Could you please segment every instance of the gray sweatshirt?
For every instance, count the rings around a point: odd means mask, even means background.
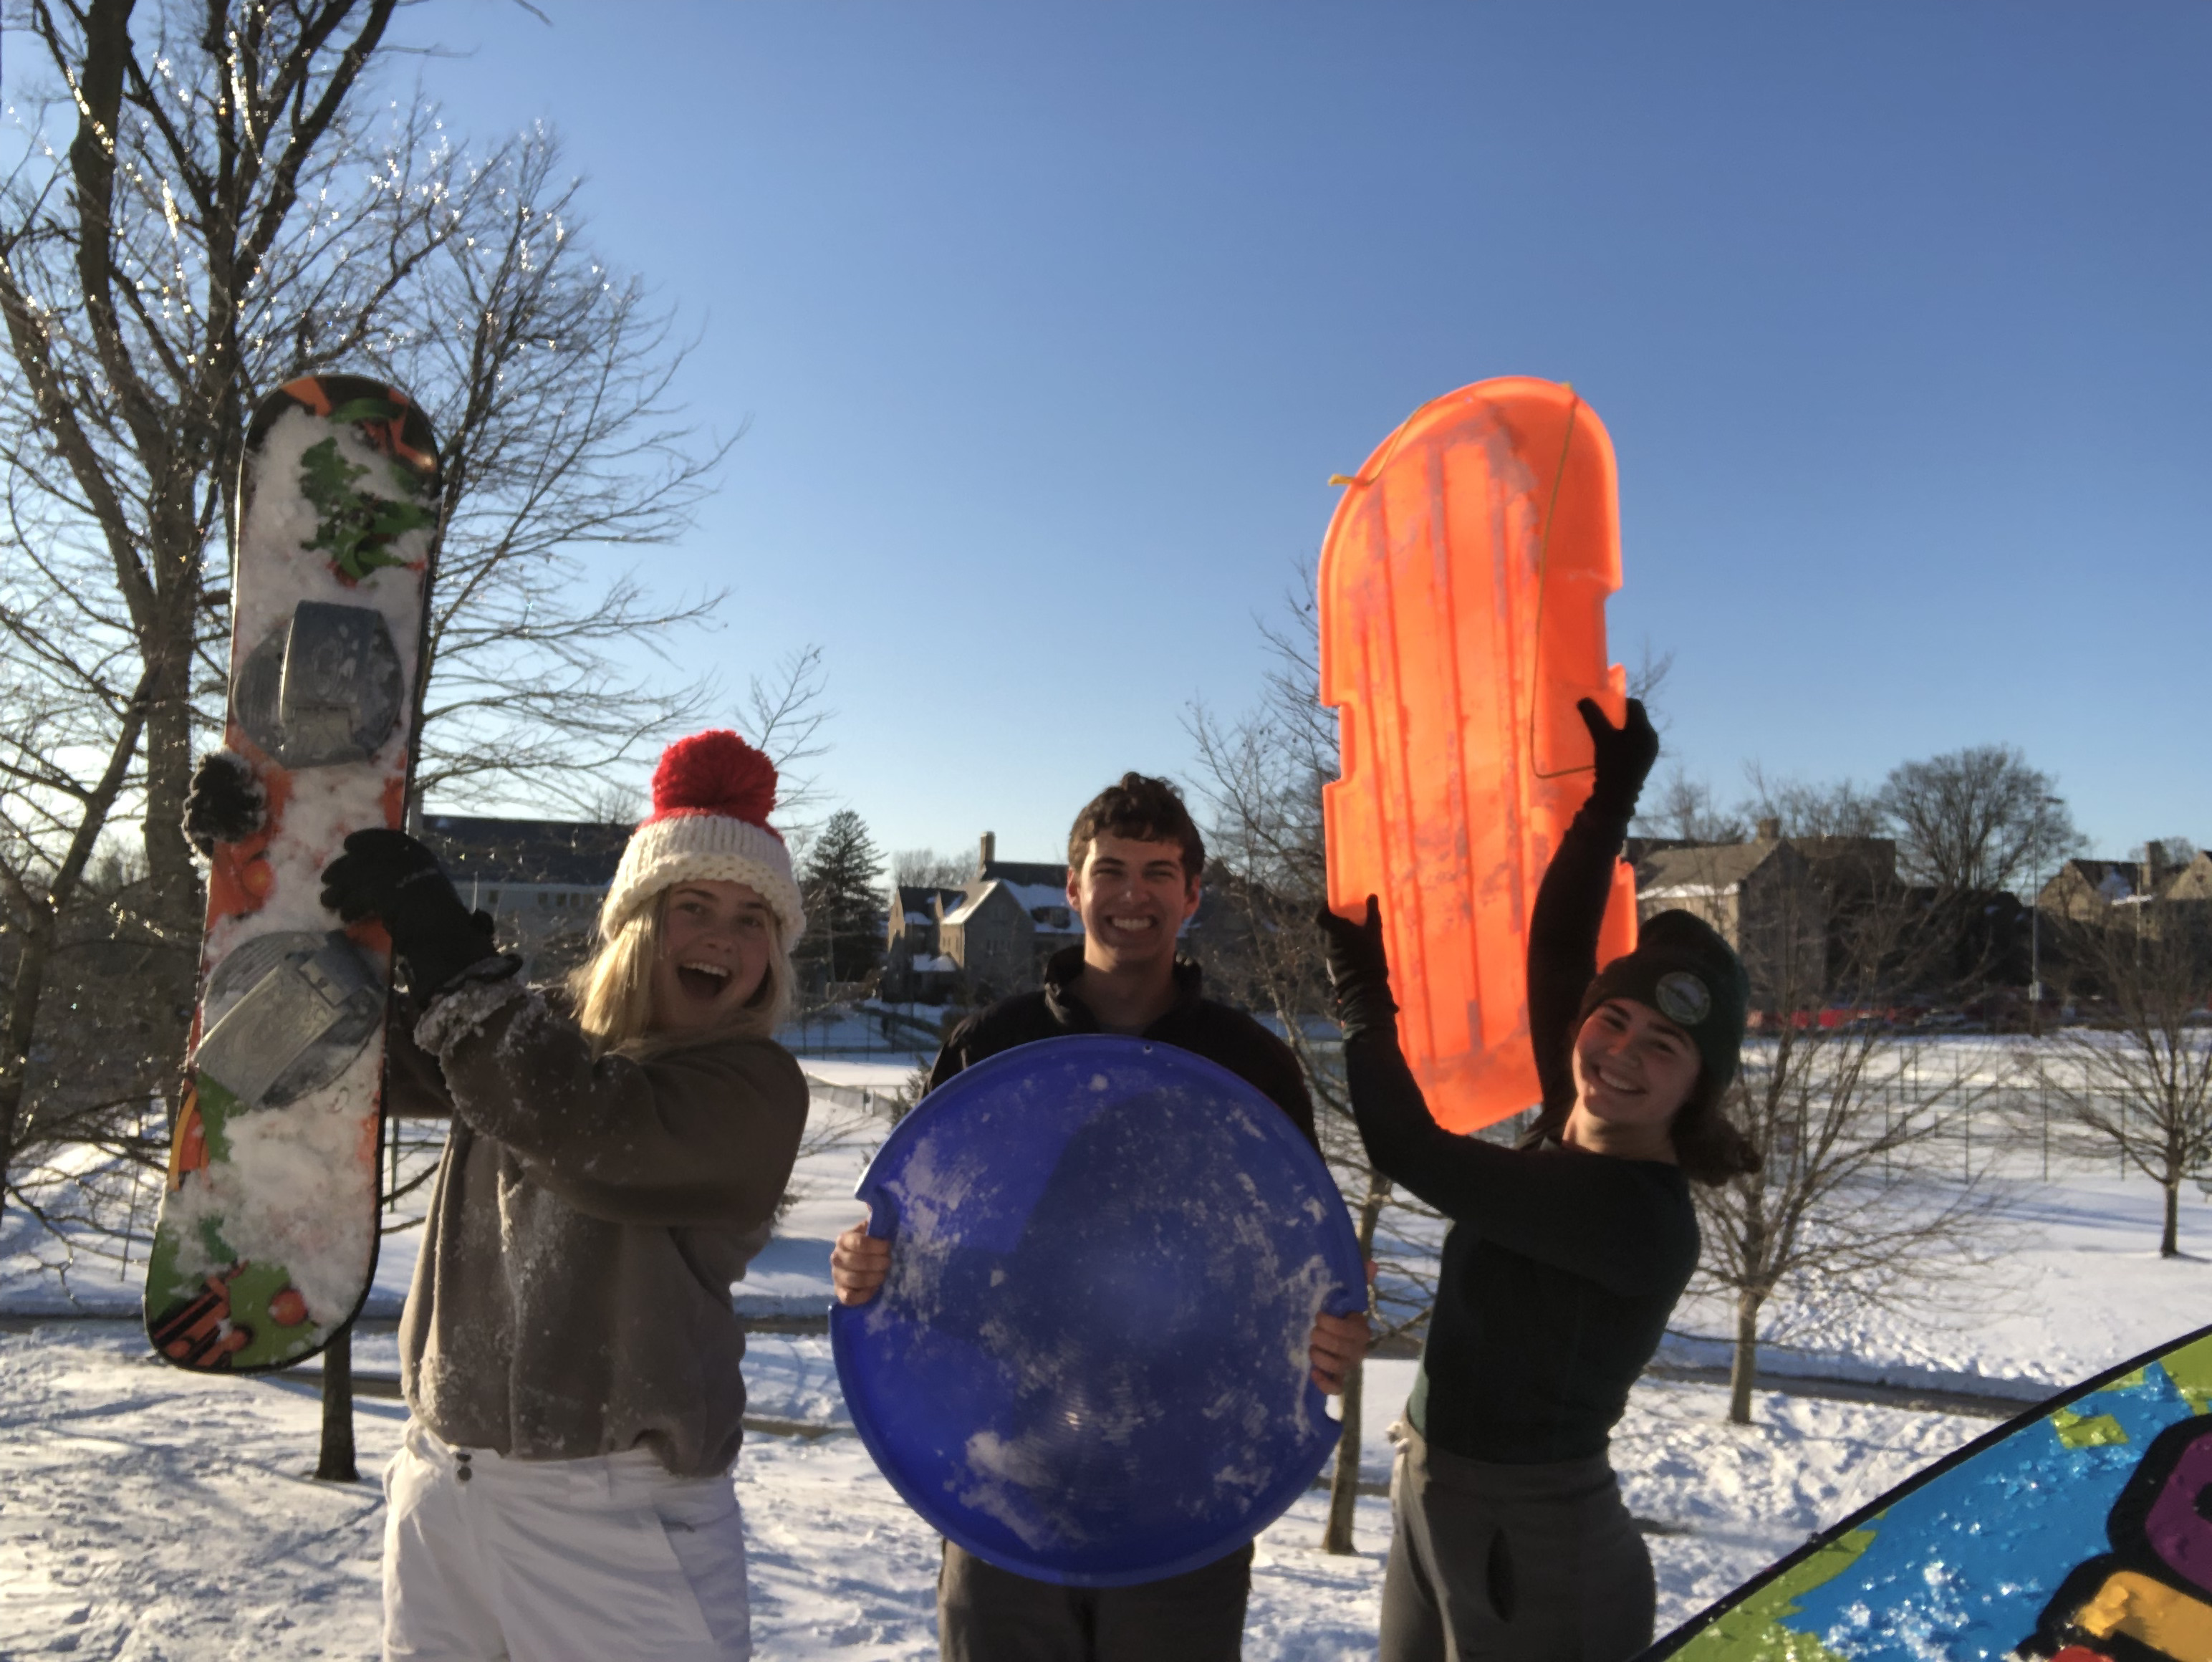
[[[594,1060],[581,1029],[538,991],[513,980],[467,985],[443,998],[415,1027],[392,1023],[387,1087],[392,1112],[453,1115],[399,1336],[404,1389],[410,1410],[445,1442],[523,1458],[581,1458],[647,1446],[672,1475],[708,1476],[728,1468],[742,1440],[744,1336],[728,1289],[765,1243],[808,1114],[808,1091],[796,1062],[771,1040],[719,1036],[635,1059],[613,1053]]]

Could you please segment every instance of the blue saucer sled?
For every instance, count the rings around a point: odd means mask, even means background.
[[[1364,1308],[1364,1269],[1348,1215],[1324,1164],[1273,1103],[1229,1070],[1173,1046],[1112,1036],[1070,1036],[1021,1046],[969,1068],[930,1096],[892,1131],[855,1190],[871,1209],[871,1233],[893,1241],[890,1277],[877,1300],[831,1313],[832,1347],[848,1409],[869,1453],[909,1506],[951,1540],[997,1567],[1055,1584],[1103,1587],[1148,1582],[1208,1564],[1249,1542],[1311,1486],[1340,1429],[1309,1377],[1308,1340],[1316,1314]]]

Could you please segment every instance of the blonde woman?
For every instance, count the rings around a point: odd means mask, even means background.
[[[729,1288],[762,1245],[792,1166],[808,1106],[803,1075],[770,1036],[791,996],[788,947],[805,925],[788,853],[768,822],[776,784],[773,765],[734,734],[710,731],[669,747],[654,777],[654,813],[632,836],[599,917],[600,945],[564,994],[524,985],[420,843],[392,831],[357,834],[325,874],[325,902],[348,921],[381,919],[421,1007],[418,1021],[393,1023],[388,1087],[398,1111],[453,1116],[400,1335],[408,1431],[386,1476],[385,1657],[740,1659],[750,1655],[744,1536],[729,1473],[741,1440],[743,1338]]]

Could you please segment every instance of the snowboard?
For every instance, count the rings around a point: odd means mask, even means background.
[[[1821,1534],[1655,1645],[1643,1662],[2212,1662],[2212,1327],[2204,1327],[2076,1386],[1975,1440]]]
[[[428,421],[400,390],[367,377],[324,374],[289,382],[258,405],[248,426],[234,526],[227,745],[252,768],[267,797],[264,828],[214,849],[187,1082],[173,1132],[167,1184],[153,1244],[143,1306],[148,1336],[161,1357],[186,1369],[245,1373],[289,1366],[315,1354],[349,1325],[368,1294],[376,1259],[384,1035],[392,963],[388,937],[374,921],[346,928],[320,904],[320,873],[354,830],[401,825],[414,755],[428,587],[442,480]]]
[[[1604,605],[1621,582],[1614,452],[1602,423],[1568,386],[1513,376],[1475,383],[1433,400],[1412,414],[1349,478],[1323,542],[1317,583],[1321,701],[1339,709],[1340,778],[1323,788],[1328,903],[1343,917],[1360,919],[1369,893],[1380,897],[1401,1045],[1436,1120],[1449,1130],[1469,1132],[1523,1111],[1541,1096],[1525,1014],[1528,922],[1545,868],[1590,787],[1594,752],[1575,705],[1593,697],[1617,725],[1625,715],[1626,676],[1607,662]],[[1601,934],[1600,963],[1633,949],[1637,926],[1633,873],[1619,866]]]

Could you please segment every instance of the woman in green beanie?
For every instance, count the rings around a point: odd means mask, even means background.
[[[1599,970],[1595,957],[1612,874],[1658,740],[1639,702],[1616,729],[1588,699],[1579,707],[1596,746],[1596,782],[1547,868],[1532,916],[1527,1008],[1544,1102],[1536,1128],[1515,1148],[1451,1134],[1437,1126],[1400,1050],[1376,901],[1359,924],[1322,912],[1328,967],[1342,1023],[1350,1098],[1369,1156],[1380,1171],[1449,1218],[1437,1298],[1392,1483],[1394,1535],[1382,1598],[1381,1662],[1623,1662],[1650,1643],[1656,1602],[1650,1560],[1623,1503],[1607,1457],[1609,1434],[1694,1268],[1700,1243],[1687,1180],[1717,1183],[1757,1166],[1757,1155],[1720,1112],[1744,1032],[1749,989],[1738,957],[1710,926],[1687,911],[1666,911],[1644,922],[1637,950]]]

